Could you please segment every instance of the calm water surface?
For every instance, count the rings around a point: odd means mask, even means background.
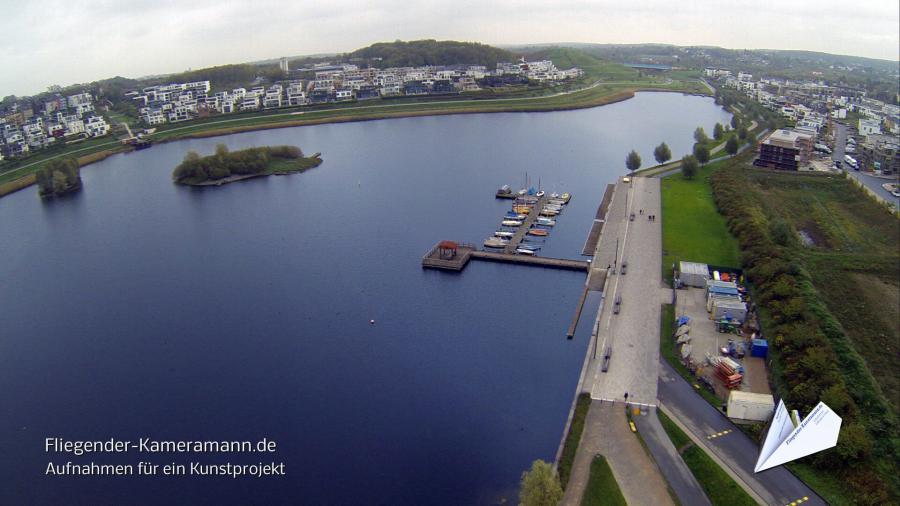
[[[550,113],[443,116],[303,127],[170,143],[100,162],[83,170],[84,192],[58,201],[41,203],[32,187],[0,200],[0,504],[491,504],[503,498],[514,502],[519,474],[535,459],[553,460],[586,350],[588,325],[570,342],[563,337],[579,296],[583,273],[473,262],[461,276],[420,269],[420,256],[441,238],[480,242],[495,230],[509,203],[492,198],[500,184],[523,185],[526,174],[546,189],[575,195],[541,253],[548,256],[578,258],[605,185],[623,172],[625,154],[634,147],[649,166],[654,145],[666,140],[677,158],[691,150],[693,128],[730,120],[709,98],[647,92],[625,102],[594,109]],[[175,187],[169,173],[190,148],[208,155],[220,141],[233,149],[266,144],[292,144],[323,153],[325,164],[302,175],[264,178],[207,190]],[[275,440],[275,455],[48,455],[42,450],[45,436],[73,439]],[[44,477],[47,462],[253,463],[274,460],[286,463],[287,478],[163,477]]]

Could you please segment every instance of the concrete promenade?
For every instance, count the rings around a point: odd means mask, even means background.
[[[628,504],[672,504],[663,475],[628,426],[625,414],[624,393],[630,393],[627,401],[655,407],[659,369],[659,329],[660,305],[672,295],[661,287],[661,254],[660,183],[658,179],[637,177],[629,183],[618,181],[594,255],[590,279],[598,277],[609,267],[603,302],[595,320],[581,391],[591,393],[592,401],[563,501],[564,505],[578,505],[586,485],[593,456],[599,452],[606,457]],[[677,475],[689,474],[681,460],[668,459],[666,469],[677,469]],[[681,480],[682,489],[694,487],[686,496],[704,496],[695,482]],[[608,345],[612,350],[609,371],[601,372],[603,351]],[[666,449],[666,456],[675,451],[666,438],[654,447]],[[622,297],[621,313],[613,314],[616,296]],[[626,275],[621,274],[621,263],[627,261]],[[648,411],[644,408],[637,418],[646,418]],[[647,220],[651,214],[657,215],[656,221]],[[629,219],[633,211],[635,215],[634,222]]]
[[[612,202],[605,230],[598,245],[594,265],[617,262],[607,283],[606,300],[596,325],[598,357],[592,359],[584,390],[590,392],[593,400],[624,401],[627,392],[629,403],[656,406],[659,347],[660,305],[670,297],[669,291],[663,288],[661,278],[661,254],[660,181],[655,178],[636,177],[630,184],[620,182]],[[601,353],[608,346],[611,350],[611,358],[607,372],[602,372],[600,367]],[[614,300],[621,298],[620,313],[614,314]],[[622,274],[623,263],[627,263],[626,274]],[[649,215],[658,216],[654,222],[648,219]],[[636,216],[630,220],[632,212]]]

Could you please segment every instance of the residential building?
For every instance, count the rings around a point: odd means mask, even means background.
[[[881,134],[881,126],[879,121],[869,120],[860,118],[858,122],[858,131],[861,136],[866,136],[874,134]]]
[[[772,133],[759,144],[759,156],[754,162],[754,166],[773,168],[783,170],[797,170],[808,162],[814,141],[814,137],[808,134],[788,129],[781,129]]]
[[[90,116],[85,123],[85,132],[92,137],[99,137],[105,135],[110,131],[110,127],[102,116]]]

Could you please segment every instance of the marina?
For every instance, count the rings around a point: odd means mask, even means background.
[[[536,254],[541,248],[542,242],[533,242],[546,240],[550,235],[549,228],[556,226],[556,218],[572,197],[569,193],[547,195],[542,191],[527,190],[523,189],[514,193],[507,184],[497,190],[496,198],[510,198],[514,200],[512,207],[501,220],[501,229],[483,241],[484,250],[479,250],[474,244],[445,240],[439,242],[422,257],[422,268],[428,268],[461,272],[471,259],[475,259],[589,272],[591,263],[587,261],[545,257]]]

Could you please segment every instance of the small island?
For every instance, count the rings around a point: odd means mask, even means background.
[[[79,165],[76,159],[72,158],[64,158],[49,161],[46,165],[38,170],[35,175],[35,179],[38,186],[39,195],[43,198],[49,198],[58,197],[68,193],[77,191],[81,189],[82,185]]]
[[[189,151],[183,162],[174,169],[172,176],[174,183],[195,186],[215,186],[256,177],[272,175],[282,175],[301,172],[322,164],[320,152],[306,158],[297,146],[278,146],[256,147],[230,152],[224,144],[218,144],[214,155],[202,157],[194,151]]]

